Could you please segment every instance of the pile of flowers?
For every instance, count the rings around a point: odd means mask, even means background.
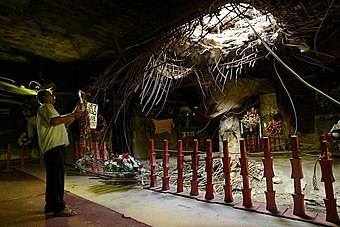
[[[276,120],[272,120],[272,121],[267,123],[266,129],[269,135],[273,135],[280,134],[281,132],[282,127],[281,122]]]
[[[242,123],[245,128],[249,129],[249,131],[253,131],[253,129],[255,129],[260,122],[260,117],[257,113],[257,110],[254,110],[254,108],[251,108],[251,111],[247,111],[247,112],[243,117],[241,120]]]
[[[128,172],[138,172],[142,170],[144,168],[143,165],[141,165],[139,160],[135,159],[131,156],[128,154],[124,153],[118,156],[118,157],[111,160],[105,161],[103,165],[103,170],[107,172],[127,171]]]

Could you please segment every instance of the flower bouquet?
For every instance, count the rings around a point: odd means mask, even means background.
[[[143,165],[141,165],[139,160],[135,159],[131,156],[129,154],[123,153],[116,158],[104,162],[103,166],[102,166],[104,171],[109,172],[139,172],[144,168]]]

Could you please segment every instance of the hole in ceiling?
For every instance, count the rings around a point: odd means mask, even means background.
[[[206,15],[201,21],[201,22],[194,31],[190,38],[194,42],[198,43],[208,49],[212,47],[228,50],[240,47],[244,45],[248,45],[253,41],[257,42],[258,39],[249,24],[250,23],[265,41],[275,41],[279,35],[275,32],[276,22],[272,14],[268,12],[262,12],[248,4],[237,4],[227,4],[220,10],[218,14],[210,15]]]
[[[234,79],[246,71],[247,68],[253,68],[257,60],[263,57],[264,53],[260,39],[253,30],[253,27],[256,31],[267,44],[274,46],[279,37],[278,27],[272,14],[268,12],[259,10],[248,4],[227,3],[218,13],[210,14],[184,25],[180,28],[183,35],[181,37],[173,39],[173,45],[166,45],[171,48],[164,49],[160,56],[151,56],[150,64],[146,68],[153,69],[156,65],[157,70],[151,70],[158,75],[160,71],[163,76],[178,79],[186,76],[190,74],[192,68],[198,66],[208,67],[210,72],[217,77],[219,76],[222,83],[227,79]]]

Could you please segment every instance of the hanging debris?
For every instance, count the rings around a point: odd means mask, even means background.
[[[188,23],[160,35],[156,38],[148,40],[127,49],[120,54],[118,59],[114,61],[93,85],[92,90],[105,93],[116,85],[116,91],[121,98],[115,109],[117,114],[121,111],[127,111],[126,107],[134,93],[138,94],[143,111],[147,116],[155,106],[163,108],[170,92],[181,84],[182,79],[192,75],[197,80],[197,84],[202,90],[202,97],[206,94],[202,81],[207,85],[214,84],[224,93],[227,80],[236,80],[246,73],[249,68],[253,68],[256,63],[270,55],[261,42],[260,38],[266,42],[275,53],[279,49],[288,49],[292,56],[311,64],[322,66],[319,62],[304,54],[311,52],[318,53],[316,49],[319,31],[323,27],[323,23],[332,16],[337,8],[332,3],[322,2],[315,0],[310,2],[272,1],[257,1],[250,4],[242,3],[229,3],[218,9],[212,6],[205,16],[200,16]],[[124,57],[133,53],[134,58],[126,58]],[[314,36],[314,50],[310,41]]]

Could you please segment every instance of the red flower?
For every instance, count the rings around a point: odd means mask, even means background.
[[[129,159],[129,155],[125,153],[121,155],[124,157],[122,158]]]

